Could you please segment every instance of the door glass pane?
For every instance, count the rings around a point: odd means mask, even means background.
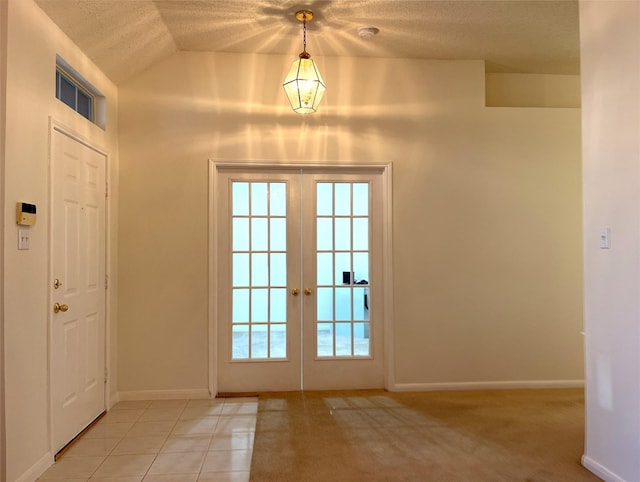
[[[335,253],[335,285],[350,284],[349,277],[349,273],[352,271],[351,266],[351,253]],[[347,279],[344,279],[346,275]]]
[[[351,250],[351,218],[335,218],[335,250]]]
[[[369,233],[368,230],[368,218],[353,218],[353,250],[368,250]]]
[[[267,183],[257,182],[251,182],[251,215],[255,216],[267,214],[268,201],[267,190]]]
[[[232,216],[245,216],[249,215],[249,183],[245,182],[232,182]]]
[[[369,323],[354,323],[354,355],[359,356],[370,356],[370,327]]]
[[[234,182],[231,187],[232,265],[232,348],[232,359],[286,359],[287,285],[286,220],[286,183],[252,182]]]
[[[232,297],[232,323],[245,323],[249,321],[249,295],[250,291],[247,289],[234,289]]]
[[[270,289],[270,320],[273,324],[273,322],[286,322],[286,301],[287,291],[285,287],[281,289]]]
[[[351,323],[336,323],[336,333],[335,340],[336,356],[352,356],[352,340]]]
[[[268,289],[252,289],[251,304],[251,321],[255,323],[258,322],[264,322],[268,321]]]
[[[369,242],[369,183],[336,183],[320,182],[315,185],[317,190],[316,225],[316,289],[317,297],[316,356],[322,358],[371,356],[369,304],[370,269]],[[333,213],[327,207],[333,198]]]
[[[268,248],[268,243],[267,218],[255,218],[255,217],[251,219],[251,251],[266,251]]]
[[[232,223],[233,227],[232,230],[233,247],[233,251],[249,251],[249,222],[248,218],[242,218],[238,217],[233,219]]]
[[[369,212],[369,183],[353,183],[353,216],[368,216]]]
[[[335,197],[335,212],[334,214],[338,216],[343,215],[351,215],[351,183],[334,183]]]
[[[353,266],[354,276],[357,284],[368,284],[369,276],[369,252],[363,252],[361,253],[353,253]]]
[[[333,213],[333,183],[318,183],[317,186],[317,216],[331,216]]]
[[[270,251],[286,251],[286,218],[270,218]]]
[[[269,284],[268,281],[269,270],[267,254],[263,253],[251,254],[251,260],[252,264],[251,269],[251,286],[266,286]]]
[[[233,287],[244,286],[249,286],[249,255],[242,253],[236,253],[232,255],[233,269]]]
[[[354,288],[353,297],[353,321],[362,321],[369,320],[369,303],[368,288]]]
[[[351,311],[351,288],[335,288],[335,320],[352,320]]]
[[[248,325],[233,325],[232,330],[232,359],[241,359],[249,357],[249,335],[248,331],[249,329]]]
[[[333,250],[333,220],[330,218],[317,218],[317,250]]]
[[[270,276],[270,286],[286,286],[286,254],[282,253],[276,253],[270,255],[270,264],[269,268]]]
[[[286,358],[286,326],[285,322],[280,324],[270,324],[270,347],[269,349],[271,358]]]
[[[270,183],[269,187],[270,205],[270,216],[286,216],[286,183]]]
[[[317,320],[334,320],[333,311],[333,288],[317,288]]]
[[[320,357],[330,357],[334,355],[334,348],[333,325],[332,323],[318,323],[317,326],[316,340],[317,348],[317,355]]]
[[[268,353],[267,347],[268,345],[268,324],[251,324],[251,352],[252,358],[266,358]]]
[[[317,285],[333,285],[333,257],[332,253],[317,253]]]

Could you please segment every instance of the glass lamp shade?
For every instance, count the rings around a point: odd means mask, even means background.
[[[305,114],[316,112],[318,106],[322,99],[326,89],[324,82],[313,60],[309,58],[302,57],[294,61],[284,81],[283,86],[292,108],[296,113]]]

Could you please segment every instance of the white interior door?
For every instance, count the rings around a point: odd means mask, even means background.
[[[259,172],[242,172],[226,170],[220,173],[218,187],[219,251],[218,288],[218,388],[219,392],[237,392],[275,390],[297,390],[301,387],[300,276],[300,211],[297,201],[300,195],[299,171],[275,171],[265,175]]]
[[[381,173],[364,172],[352,174],[311,172],[303,176],[303,191],[308,194],[303,200],[303,224],[304,256],[303,378],[304,389],[315,390],[353,388],[380,388],[384,386],[383,330],[382,207]]]
[[[55,453],[62,448],[98,416],[105,408],[105,209],[105,176],[106,156],[54,128],[52,132],[51,179],[52,208],[51,231],[51,278],[50,282],[51,346],[52,435]]]
[[[355,388],[379,388],[384,386],[383,319],[381,173],[372,171],[350,172],[321,172],[312,169],[258,170],[219,169],[217,188],[218,250],[217,282],[218,358],[218,392],[231,392]]]

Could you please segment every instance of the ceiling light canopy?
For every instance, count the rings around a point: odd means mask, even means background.
[[[322,99],[326,89],[324,82],[316,65],[306,50],[306,23],[313,19],[313,12],[306,10],[296,11],[296,20],[303,22],[303,51],[299,54],[299,58],[293,63],[284,81],[283,86],[292,108],[295,112],[303,114],[315,113]]]
[[[379,33],[379,29],[377,27],[369,26],[364,26],[359,28],[358,29],[358,33],[361,38],[366,39],[370,39],[372,38]]]

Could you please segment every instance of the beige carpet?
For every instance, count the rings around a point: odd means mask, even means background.
[[[251,470],[251,480],[256,481],[479,481],[600,481],[580,465],[584,438],[584,403],[582,390],[511,390],[505,391],[434,392],[420,393],[390,393],[382,391],[262,393],[260,399]]]

